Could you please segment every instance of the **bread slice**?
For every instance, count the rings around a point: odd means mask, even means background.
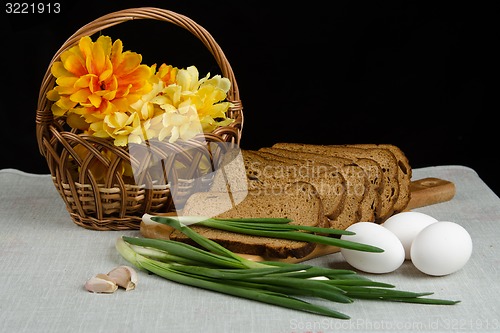
[[[317,168],[310,166],[293,165],[274,160],[270,160],[263,157],[251,150],[242,150],[243,159],[248,175],[248,188],[258,190],[264,193],[269,192],[275,193],[281,191],[288,183],[293,182],[302,181],[312,184],[316,189],[323,202],[325,214],[328,218],[333,219],[341,212],[346,198],[345,187],[345,178],[337,171],[325,172],[324,168]]]
[[[354,144],[349,146],[365,148],[378,148],[387,149],[391,151],[397,159],[398,171],[399,193],[398,199],[394,205],[394,213],[398,213],[405,210],[411,198],[410,185],[411,184],[412,170],[408,159],[402,150],[398,147],[392,144]]]
[[[257,190],[248,191],[247,197],[238,204],[232,208],[226,197],[226,193],[212,192],[202,192],[194,194],[188,199],[182,212],[183,216],[209,216],[214,213],[219,217],[233,218],[252,217],[283,217],[292,219],[291,224],[324,227],[328,227],[328,222],[325,216],[321,199],[314,186],[305,182],[289,183],[280,193],[263,193]],[[194,230],[204,236],[220,244],[233,252],[247,254],[258,255],[271,258],[285,258],[289,257],[302,258],[314,250],[316,244],[305,242],[240,234],[201,226],[191,225]],[[177,230],[170,235],[170,239],[193,244],[191,240]],[[227,206],[228,210],[219,214],[220,206]]]
[[[397,163],[395,156],[388,149],[351,147],[344,145],[320,145],[300,143],[276,143],[272,147],[290,149],[296,151],[311,152],[328,156],[335,156],[349,158],[353,159],[357,163],[359,158],[369,159],[376,161],[382,171],[384,185],[381,200],[381,213],[376,222],[380,223],[393,214],[394,210],[394,205],[399,195],[399,186],[397,176],[398,172]]]
[[[292,161],[297,160],[301,163],[317,163],[330,165],[338,170],[344,177],[346,181],[347,198],[344,207],[348,206],[349,200],[352,206],[358,206],[358,220],[353,222],[364,221],[371,222],[375,221],[376,216],[379,212],[380,200],[380,195],[377,188],[375,188],[369,180],[367,172],[360,166],[352,161],[352,159],[337,157],[326,156],[313,153],[291,151],[286,149],[265,147],[258,150],[261,152],[271,154],[270,159],[274,156],[284,157]]]
[[[373,210],[366,212],[363,202],[368,191],[368,181],[361,168],[356,165],[347,165],[343,162],[336,165],[320,162],[315,159],[302,158],[295,156],[293,158],[289,157],[291,151],[275,148],[262,148],[257,153],[262,156],[271,160],[276,160],[293,165],[301,166],[308,165],[318,168],[323,168],[326,170],[333,170],[341,173],[345,180],[346,184],[345,188],[346,196],[342,210],[334,219],[330,219],[330,228],[345,229],[352,224],[360,221],[366,218],[373,220],[374,216]]]
[[[241,150],[242,149],[237,148],[226,150],[223,156],[220,157],[220,162],[214,171],[214,176],[210,188],[210,192],[245,193],[249,187],[246,168]]]

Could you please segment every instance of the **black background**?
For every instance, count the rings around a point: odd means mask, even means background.
[[[366,143],[391,143],[400,147],[407,155],[413,168],[440,165],[463,165],[473,168],[496,193],[500,194],[500,182],[496,174],[499,160],[496,143],[499,130],[496,119],[498,90],[488,83],[498,80],[492,70],[499,61],[493,50],[498,43],[497,14],[490,2],[395,2],[321,1],[289,2],[255,1],[83,1],[61,1],[61,12],[57,14],[7,14],[2,7],[2,96],[0,107],[2,125],[0,135],[3,145],[0,168],[14,168],[33,173],[48,173],[45,160],[39,153],[35,136],[35,114],[41,80],[54,54],[69,36],[82,26],[103,15],[120,9],[148,6],[160,7],[188,16],[209,31],[223,49],[236,75],[244,108],[245,120],[241,145],[244,149],[255,149],[281,141],[327,144]],[[201,75],[218,73],[218,68],[210,54],[193,35],[168,23],[144,20],[123,23],[102,33],[122,40],[126,49],[141,53],[145,64],[166,62],[177,67],[197,66]]]

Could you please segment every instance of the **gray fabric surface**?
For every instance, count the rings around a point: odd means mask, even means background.
[[[451,201],[417,209],[441,220],[454,221],[465,227],[471,235],[474,247],[472,257],[464,268],[453,274],[441,277],[432,277],[422,274],[407,261],[396,272],[380,275],[363,274],[375,280],[395,284],[399,289],[436,292],[433,297],[462,300],[459,304],[452,306],[439,306],[355,300],[352,304],[317,302],[350,314],[352,320],[338,320],[290,310],[181,285],[141,272],[137,289],[126,292],[121,289],[113,294],[93,294],[85,291],[83,286],[86,280],[97,273],[106,273],[114,267],[126,263],[114,248],[115,239],[122,235],[138,235],[138,231],[94,231],[81,228],[72,222],[48,175],[30,175],[12,169],[0,170],[0,313],[0,332],[272,332],[281,333],[354,331],[359,332],[401,332],[408,331],[433,332],[500,332],[500,200],[480,178],[474,170],[460,166],[440,166],[414,170],[413,180],[431,176],[453,181],[456,186],[456,195]],[[327,267],[349,268],[339,253],[308,261],[308,263]]]

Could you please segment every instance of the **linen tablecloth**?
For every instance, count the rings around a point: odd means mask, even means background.
[[[316,301],[352,316],[350,320],[333,319],[274,306],[182,285],[140,271],[137,289],[130,291],[120,289],[112,294],[92,294],[83,289],[86,280],[98,273],[104,273],[121,264],[128,264],[114,249],[115,240],[122,235],[138,236],[140,231],[95,231],[82,228],[73,223],[49,175],[33,175],[10,169],[0,170],[0,332],[237,332],[316,333],[349,331],[364,332],[401,332],[413,330],[423,332],[500,332],[500,200],[472,169],[462,166],[438,166],[413,170],[413,179],[436,177],[455,182],[456,196],[450,201],[416,209],[438,219],[456,222],[467,229],[473,239],[473,253],[467,265],[456,273],[441,277],[433,277],[420,273],[408,260],[394,273],[378,275],[359,273],[375,280],[394,284],[399,289],[415,291],[433,291],[435,297],[462,301],[454,306],[443,306],[357,300],[350,304]],[[340,252],[308,261],[317,266],[351,268],[343,261]]]

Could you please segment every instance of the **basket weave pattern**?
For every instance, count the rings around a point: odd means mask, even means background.
[[[145,7],[122,10],[101,17],[83,26],[70,37],[55,54],[44,76],[40,90],[36,115],[36,130],[37,140],[41,154],[45,157],[56,188],[63,199],[72,219],[78,225],[93,230],[117,230],[138,229],[143,213],[168,213],[176,210],[172,197],[181,198],[191,193],[196,186],[206,187],[211,181],[210,175],[204,175],[196,166],[201,159],[206,159],[215,167],[222,151],[216,149],[209,143],[227,143],[239,145],[243,123],[243,113],[237,84],[231,67],[220,47],[207,31],[188,17],[164,9]],[[51,102],[45,97],[55,84],[55,79],[51,74],[50,68],[59,58],[62,53],[78,43],[81,37],[90,36],[107,28],[127,21],[139,19],[151,19],[173,24],[185,29],[201,41],[214,57],[221,70],[222,75],[231,81],[231,88],[227,94],[227,100],[233,104],[227,112],[227,117],[234,120],[230,125],[217,128],[211,133],[200,134],[189,140],[175,143],[159,142],[145,151],[139,160],[136,155],[130,153],[129,148],[115,146],[111,141],[85,134],[73,129],[69,130],[64,118],[54,118],[51,109]],[[168,183],[157,183],[157,177],[146,168],[154,161],[161,161]],[[139,178],[129,179],[121,172],[124,164],[131,165],[134,170],[141,170]],[[97,179],[91,171],[91,166],[97,163],[106,167],[104,179]],[[76,146],[86,148],[87,154],[83,157],[74,150]],[[186,167],[181,175],[173,165],[179,162]]]

